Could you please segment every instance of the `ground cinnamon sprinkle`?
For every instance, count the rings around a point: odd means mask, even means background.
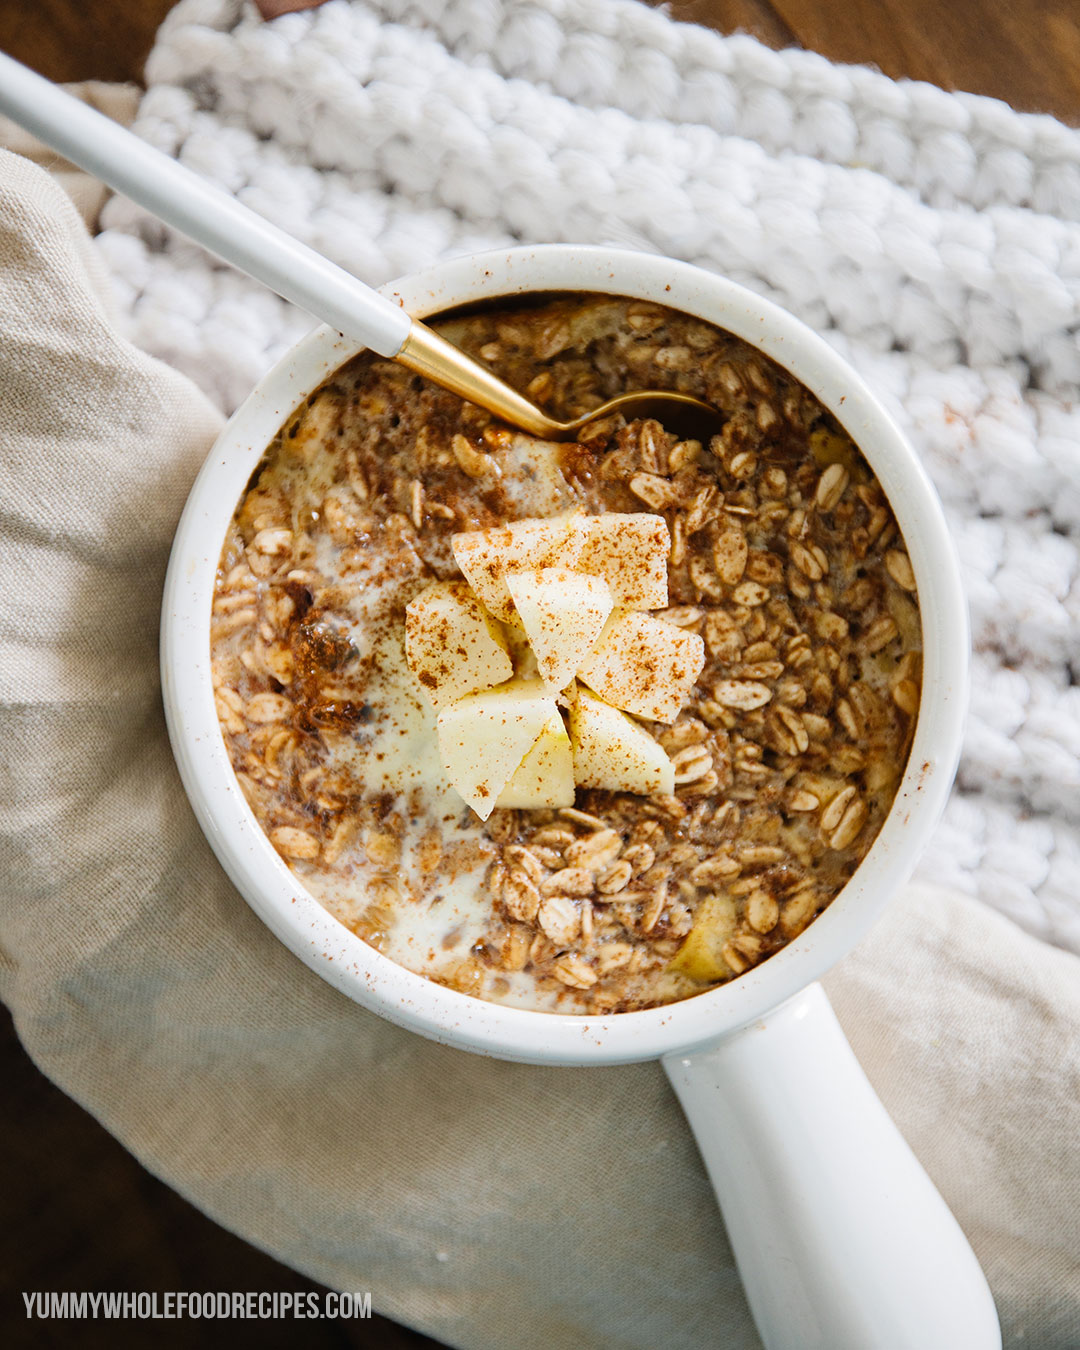
[[[362,356],[343,367],[289,419],[253,477],[224,544],[214,600],[211,646],[219,715],[233,765],[258,821],[303,883],[346,925],[401,964],[477,996],[565,1013],[625,1011],[683,998],[744,972],[794,938],[834,897],[866,854],[890,807],[909,752],[920,696],[921,632],[913,572],[890,508],[862,456],[807,389],[731,334],[655,305],[604,297],[577,297],[475,314],[436,327],[558,416],[573,417],[626,387],[672,387],[707,397],[726,414],[722,433],[705,446],[649,422],[593,422],[571,446],[536,442],[385,360]],[[579,789],[573,809],[495,812],[483,826],[448,785],[434,749],[434,715],[403,658],[404,606],[433,580],[459,575],[449,547],[452,533],[569,511],[658,513],[670,531],[669,608],[659,616],[704,638],[707,663],[674,726],[648,725],[676,765],[675,795],[661,798]]]

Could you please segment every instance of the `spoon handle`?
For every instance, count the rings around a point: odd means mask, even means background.
[[[384,356],[396,357],[410,335],[411,319],[402,309],[309,247],[295,239],[190,170],[9,57],[0,52],[0,110],[65,157],[215,254],[345,335]]]

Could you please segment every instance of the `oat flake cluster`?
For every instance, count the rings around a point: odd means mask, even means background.
[[[702,322],[645,302],[582,296],[439,323],[440,331],[564,419],[589,412],[629,379],[706,397],[725,417],[709,444],[676,437],[654,421],[595,420],[564,446],[528,438],[389,362],[361,355],[340,370],[289,419],[251,483],[224,546],[214,609],[213,670],[222,726],[241,785],[264,830],[311,891],[352,930],[407,967],[476,996],[567,1012],[627,1011],[689,996],[739,975],[789,942],[834,898],[869,849],[892,803],[914,734],[921,680],[921,629],[912,568],[887,501],[857,449],[806,388],[744,343]],[[574,801],[535,810],[470,798],[458,776],[445,792],[443,719],[470,701],[451,702],[438,713],[442,764],[434,757],[435,711],[404,655],[408,614],[463,569],[502,619],[514,584],[500,564],[518,529],[533,538],[622,521],[646,523],[663,548],[665,608],[642,618],[697,655],[670,713],[635,729],[667,765],[667,779],[631,792],[579,773]],[[461,736],[463,763],[483,762],[480,733]],[[582,690],[568,715],[576,752]]]

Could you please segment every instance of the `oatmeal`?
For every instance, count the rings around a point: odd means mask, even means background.
[[[796,937],[835,897],[868,851],[888,812],[909,753],[919,703],[921,630],[912,568],[887,501],[861,454],[808,390],[746,344],[714,327],[655,305],[600,297],[579,297],[468,315],[435,326],[558,417],[573,417],[628,387],[672,387],[709,399],[724,413],[723,431],[704,446],[650,421],[597,420],[569,444],[546,443],[513,430],[391,362],[364,354],[341,368],[287,421],[250,481],[224,544],[213,604],[212,660],[220,724],[237,777],[262,828],[302,883],[348,928],[407,968],[482,998],[560,1013],[627,1011],[685,998],[741,974]],[[633,516],[644,540],[665,540],[667,605],[657,610],[659,576],[614,612],[627,642],[597,641],[579,692],[529,714],[555,745],[609,686],[629,711],[615,712],[664,771],[621,792],[560,778],[558,807],[468,806],[441,757],[432,692],[406,660],[406,615],[456,606],[470,623],[470,655],[494,681],[536,676],[518,630],[477,602],[456,560],[454,538],[511,525],[522,531]],[[683,664],[684,684],[661,700],[610,671],[620,651],[674,633],[701,660]],[[520,601],[542,607],[559,551],[531,565],[548,569]],[[596,584],[577,580],[580,609],[599,604]]]

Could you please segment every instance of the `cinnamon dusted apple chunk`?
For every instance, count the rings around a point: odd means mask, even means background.
[[[705,658],[703,639],[699,635],[682,630],[650,615],[626,610],[616,610],[609,619],[592,653],[578,669],[579,678],[608,703],[624,711],[659,722],[674,723],[703,667]]]
[[[541,676],[553,691],[560,691],[571,682],[579,666],[594,648],[613,606],[610,587],[604,579],[564,568],[541,568],[533,571],[507,574],[507,583]]]
[[[452,542],[454,558],[478,597],[496,618],[510,623],[517,611],[506,581],[508,573],[560,566],[603,579],[609,585],[614,603],[626,608],[655,609],[668,605],[668,559],[671,543],[667,523],[662,516],[651,513],[604,512],[594,516],[576,513],[544,519],[517,520],[504,527],[454,534]]]
[[[643,727],[584,688],[579,687],[576,699],[570,711],[570,732],[573,749],[575,779],[580,786],[646,795],[657,794],[671,795],[674,791],[674,766],[664,750]]]
[[[561,565],[573,567],[580,546],[572,526],[572,516],[544,519],[515,520],[506,526],[487,530],[459,532],[451,540],[454,559],[478,598],[494,617],[504,622],[513,622],[517,614],[506,580],[507,572]]]
[[[483,821],[489,817],[500,795],[553,717],[558,715],[554,699],[540,681],[515,680],[498,687],[466,696],[440,711],[437,724],[440,758],[455,788]]]
[[[549,719],[537,740],[498,797],[497,807],[528,809],[572,807],[575,799],[574,765],[570,740],[560,715],[556,711]]]
[[[724,954],[737,928],[737,913],[734,899],[726,894],[710,894],[699,905],[694,925],[671,964],[671,969],[703,984],[726,978],[733,967]]]
[[[509,679],[514,671],[502,627],[481,606],[466,583],[453,581],[433,583],[406,607],[406,652],[408,662],[434,708],[438,709],[464,696],[499,684]]]
[[[629,609],[651,610],[665,607],[668,603],[668,560],[671,544],[667,523],[662,515],[651,513],[624,513],[609,512],[594,516],[581,516],[573,518],[572,529],[578,544],[574,566],[576,570],[602,577],[608,583],[615,605]]]

